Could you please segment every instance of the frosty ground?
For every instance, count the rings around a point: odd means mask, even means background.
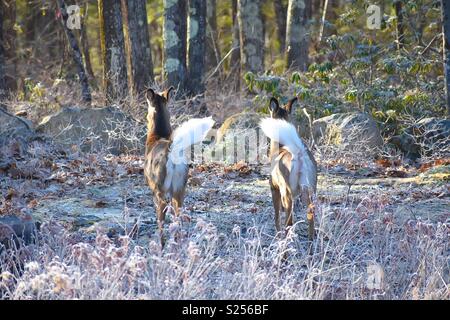
[[[353,165],[335,160],[321,162],[316,207],[316,238],[311,256],[308,251],[305,217],[299,205],[295,211],[295,227],[287,236],[275,234],[267,165],[225,164],[194,164],[190,170],[183,220],[169,216],[166,227],[169,238],[168,246],[161,248],[158,241],[155,214],[151,194],[142,174],[143,158],[138,156],[109,156],[92,154],[64,156],[27,162],[1,180],[1,188],[8,200],[2,208],[3,213],[30,214],[40,225],[37,242],[20,248],[5,250],[1,253],[2,271],[1,285],[3,298],[28,299],[92,299],[198,299],[319,299],[342,298],[365,299],[435,299],[448,298],[448,256],[449,209],[448,164],[441,161],[417,168],[381,161]]]

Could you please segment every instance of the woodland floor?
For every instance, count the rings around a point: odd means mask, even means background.
[[[0,189],[11,201],[10,206],[2,211],[18,211],[31,214],[37,221],[44,222],[53,218],[86,239],[94,239],[98,231],[112,237],[131,232],[134,225],[138,226],[138,241],[143,244],[150,237],[156,238],[156,221],[151,193],[144,180],[142,169],[142,157],[113,157],[107,158],[95,155],[84,157],[54,159],[52,163],[42,164],[27,169],[35,171],[30,179],[11,176],[0,179]],[[353,168],[339,164],[326,167],[321,164],[318,185],[318,201],[334,210],[349,204],[356,208],[360,205],[369,206],[375,204],[400,224],[410,219],[420,219],[433,223],[448,222],[450,205],[449,166],[433,166],[429,168],[410,169],[386,167],[384,163],[370,163],[363,167]],[[230,234],[236,224],[244,234],[247,229],[255,225],[261,226],[261,233],[270,241],[274,235],[273,210],[268,182],[268,165],[249,166],[239,163],[229,166],[214,164],[193,166],[190,171],[184,211],[194,222],[199,218],[214,224],[220,233]],[[306,239],[306,223],[299,223],[299,236]],[[305,218],[298,206],[293,221],[304,221]],[[188,223],[184,227],[188,228],[195,223]]]

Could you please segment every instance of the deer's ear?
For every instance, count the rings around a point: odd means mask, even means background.
[[[270,100],[269,107],[270,112],[272,113],[276,112],[279,108],[279,104],[277,99],[272,97]]]
[[[148,88],[145,93],[145,96],[147,100],[152,101],[156,95],[156,93],[153,89],[149,88]]]
[[[295,97],[289,101],[286,105],[285,108],[288,113],[291,113],[293,105],[298,99],[299,98]]]
[[[163,92],[162,94],[165,99],[168,100],[169,100],[170,96],[171,98],[171,93],[174,89],[172,85],[171,87],[170,87],[164,91]]]

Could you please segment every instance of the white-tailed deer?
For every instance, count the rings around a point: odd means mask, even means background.
[[[164,244],[163,231],[163,227],[167,207],[171,204],[174,209],[176,215],[178,216],[184,200],[185,190],[188,174],[188,156],[191,152],[186,152],[191,146],[204,140],[205,136],[212,127],[214,122],[211,118],[193,119],[186,121],[173,132],[170,123],[170,117],[167,105],[169,100],[170,92],[174,89],[172,87],[161,93],[156,93],[153,89],[148,89],[146,93],[146,97],[148,105],[148,113],[147,117],[148,127],[145,155],[144,174],[148,184],[153,192],[153,198],[156,209],[157,218],[160,235],[161,244]]]
[[[269,107],[271,118],[266,118],[261,121],[260,126],[265,135],[271,139],[270,152],[271,169],[270,184],[275,215],[275,223],[277,231],[281,231],[280,220],[280,211],[283,210],[286,215],[286,228],[293,225],[293,208],[296,197],[300,195],[302,201],[307,207],[308,234],[309,240],[313,240],[314,236],[314,208],[312,199],[316,191],[317,181],[317,166],[314,157],[305,144],[299,136],[294,126],[288,122],[292,107],[297,98],[291,100],[283,107],[280,106],[276,98],[271,98]]]

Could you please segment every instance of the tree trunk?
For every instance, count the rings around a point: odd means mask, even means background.
[[[205,59],[206,69],[209,70],[214,69],[219,63],[221,58],[220,51],[218,46],[217,31],[216,4],[216,0],[207,0],[206,11],[207,18],[206,41],[206,55]]]
[[[289,0],[287,22],[286,49],[287,68],[290,68],[306,72],[308,64],[309,34],[307,29],[308,23],[308,16],[310,5],[310,0]]]
[[[87,27],[87,23],[89,4],[90,3],[86,2],[85,7],[85,11],[83,16],[81,19],[80,41],[80,42],[84,59],[84,63],[86,71],[92,81],[95,83],[95,78],[92,66],[90,57],[88,36],[86,31]]]
[[[188,89],[191,95],[195,96],[195,95],[204,93],[205,88],[203,80],[205,65],[205,48],[206,26],[206,0],[189,0],[189,18],[188,22],[189,28],[188,59],[188,68],[189,80]]]
[[[312,0],[311,8],[312,14],[312,16],[319,17],[321,16],[322,8],[323,8],[323,4],[324,0]]]
[[[277,29],[278,37],[280,44],[280,53],[284,53],[285,49],[286,31],[287,9],[282,0],[275,0],[274,3],[275,16],[276,20]]]
[[[238,0],[238,17],[240,36],[241,68],[242,73],[250,72],[257,73],[264,71],[264,30],[261,10],[262,0]]]
[[[237,1],[239,0],[232,0],[232,19],[233,27],[232,40],[232,44],[233,48],[241,46],[240,45],[240,36],[239,27],[238,16]],[[237,68],[239,71],[240,63],[240,49],[238,48],[231,53],[231,68],[234,68],[234,64],[235,65],[239,66]]]
[[[120,1],[98,0],[99,10],[100,35],[102,51],[103,75],[103,80],[108,104],[116,101],[117,99],[121,101],[126,97],[128,92],[126,59],[122,20],[121,5]]]
[[[64,0],[58,0],[58,5],[60,9],[62,17],[62,21],[63,27],[70,45],[72,49],[72,55],[76,66],[82,89],[82,98],[84,103],[90,104],[91,100],[91,95],[88,81],[85,70],[83,65],[83,61],[81,52],[74,34],[71,29],[67,25],[68,15],[65,4]]]
[[[321,22],[319,35],[318,44],[323,40],[337,33],[336,25],[335,25],[338,18],[336,11],[336,8],[339,8],[341,5],[339,0],[324,0],[321,10],[322,10],[321,15]],[[329,22],[326,26],[325,22]]]
[[[232,48],[238,48],[233,50],[231,54],[230,67],[230,72],[233,79],[233,83],[235,84],[235,88],[237,91],[240,87],[240,64],[241,66],[240,59],[240,37],[238,17],[237,0],[232,0],[232,21],[233,25],[232,36]]]
[[[444,64],[445,86],[445,91],[447,107],[447,115],[450,116],[450,3],[446,0],[441,0],[442,23],[443,33],[443,60]]]
[[[168,86],[172,86],[177,87],[179,92],[183,92],[185,89],[186,67],[186,51],[187,13],[185,0],[164,0],[164,26],[163,30],[164,50],[164,63],[163,67],[164,71],[164,76]]]
[[[0,10],[0,107],[4,107],[2,102],[7,98],[7,91],[5,77],[5,64],[4,47],[3,26],[3,21],[4,19],[3,14],[3,10]]]
[[[146,0],[122,0],[122,4],[125,28],[125,36],[127,51],[127,57],[129,77],[129,85],[133,94],[142,94],[146,88],[150,86],[153,81],[153,68],[148,27],[146,4]]]
[[[15,28],[16,18],[16,5],[15,1],[3,1],[1,5],[3,13],[4,45],[5,73],[5,84],[7,89],[10,93],[17,91],[17,65],[16,42],[16,32]]]
[[[48,58],[55,59],[59,56],[60,48],[56,30],[59,29],[57,22],[53,13],[57,10],[56,1],[48,0],[42,0],[36,1],[27,1],[26,7],[25,30],[27,43],[31,50],[31,57],[38,57],[39,60]]]
[[[397,19],[396,27],[397,45],[397,49],[399,50],[403,47],[404,43],[404,36],[403,15],[402,0],[397,0],[395,3],[395,11]]]

